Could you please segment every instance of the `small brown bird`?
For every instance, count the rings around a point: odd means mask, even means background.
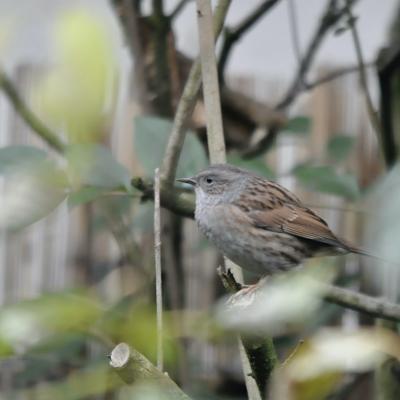
[[[280,271],[288,271],[301,264],[304,259],[320,255],[330,255],[352,253],[366,254],[361,250],[352,246],[332,233],[326,222],[310,209],[303,205],[295,195],[280,185],[240,168],[229,165],[217,164],[211,166],[192,177],[177,180],[194,186],[196,195],[195,218],[200,229],[207,237],[223,254],[241,267],[261,275],[271,274]]]

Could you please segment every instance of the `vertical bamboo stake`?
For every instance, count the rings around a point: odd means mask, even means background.
[[[155,259],[156,290],[156,306],[157,328],[157,367],[161,372],[163,369],[163,314],[162,289],[162,278],[161,255],[161,227],[160,204],[160,177],[159,170],[158,167],[155,171],[154,198],[154,237]]]
[[[222,118],[216,61],[214,45],[214,36],[212,26],[212,12],[210,0],[196,0],[197,6],[198,26],[203,87],[203,93],[205,105],[207,130],[208,147],[211,164],[226,162],[225,140],[224,140]],[[246,354],[241,341],[239,341],[239,346],[242,363],[242,366],[249,398],[257,400],[261,398],[256,382],[250,375],[252,371]],[[243,283],[243,277],[240,268],[225,258],[225,263],[231,270],[237,282]]]

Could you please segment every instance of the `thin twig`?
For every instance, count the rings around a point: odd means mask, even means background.
[[[162,276],[161,253],[161,224],[160,201],[160,180],[159,171],[158,167],[155,171],[154,200],[154,239],[155,261],[156,291],[156,303],[157,325],[157,366],[161,372],[163,369],[163,313],[162,288]]]
[[[352,5],[350,0],[346,0],[346,4],[345,8],[348,18],[348,22],[352,37],[356,54],[359,70],[360,82],[366,105],[368,115],[371,123],[379,140],[380,140],[381,136],[381,124],[377,113],[374,108],[372,100],[369,92],[368,85],[368,81],[365,66],[364,59],[362,51],[361,44],[356,25],[356,20],[352,13],[351,7]]]
[[[66,146],[56,133],[46,126],[31,110],[19,94],[16,88],[12,82],[7,76],[5,72],[0,67],[0,88],[6,95],[16,111],[22,118],[29,127],[51,147],[61,153],[65,151]]]
[[[187,4],[188,4],[189,0],[180,0],[178,2],[173,10],[170,15],[170,19],[172,20],[176,18],[181,12]]]
[[[346,13],[346,7],[337,8],[337,0],[329,0],[329,1],[320,18],[319,22],[305,51],[292,82],[284,96],[275,107],[275,110],[283,112],[292,104],[299,94],[303,92],[307,87],[307,74],[311,67],[315,58],[316,54],[327,34]],[[280,130],[271,126],[262,139],[247,149],[244,154],[245,158],[252,158],[264,153],[274,142]],[[359,0],[349,0],[352,5]]]
[[[329,0],[327,5],[320,18],[319,24],[316,28],[307,48],[302,58],[301,62],[294,78],[285,96],[278,104],[276,108],[280,110],[286,109],[294,100],[302,89],[302,84],[306,79],[306,75],[310,68],[314,60],[315,56],[321,45],[326,35],[346,13],[346,7],[344,7],[337,9],[336,5],[336,0]],[[349,0],[349,3],[353,4],[358,0]]]
[[[171,133],[167,145],[161,169],[161,181],[167,185],[172,186],[176,173],[176,171],[186,132],[186,124],[193,111],[199,94],[201,83],[201,72],[200,61],[198,58],[192,66],[180,100],[178,104]],[[214,40],[217,39],[222,29],[223,25],[231,0],[219,0],[214,12],[213,24]]]
[[[218,67],[218,73],[221,84],[223,84],[224,72],[232,49],[236,42],[239,41],[243,34],[244,34],[258,22],[270,9],[277,4],[281,0],[265,0],[259,5],[242,20],[236,27],[232,28],[225,28],[224,33],[224,42],[223,42],[219,58]]]
[[[299,340],[299,341],[291,352],[287,357],[282,363],[280,367],[285,367],[294,357],[298,352],[304,343],[304,341],[303,339]]]
[[[301,54],[300,42],[299,37],[299,33],[296,8],[295,1],[296,0],[287,0],[289,19],[289,26],[293,48],[296,59],[299,64],[300,65],[302,57]]]
[[[306,83],[304,90],[309,91],[307,90],[312,90],[321,85],[325,84],[342,77],[349,74],[359,72],[359,65],[353,66],[344,67],[340,69],[333,71],[321,77],[310,83]],[[365,68],[371,68],[375,66],[375,62],[371,62],[364,65]]]

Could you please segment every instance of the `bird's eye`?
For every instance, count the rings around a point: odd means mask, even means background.
[[[207,177],[205,180],[207,184],[212,184],[213,183],[213,179],[211,177]]]

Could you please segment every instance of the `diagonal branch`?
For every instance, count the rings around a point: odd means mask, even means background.
[[[328,73],[312,82],[306,84],[305,90],[312,90],[318,86],[328,83],[343,76],[350,74],[359,72],[360,67],[357,65],[353,65],[355,66],[350,66],[341,68]],[[375,62],[371,62],[364,64],[363,68],[371,68],[375,67]]]
[[[337,0],[329,0],[329,1],[320,18],[319,22],[303,55],[295,75],[285,95],[276,106],[274,110],[284,112],[291,105],[300,93],[307,89],[306,77],[312,65],[316,55],[327,34],[347,12],[346,7],[337,8]],[[244,154],[246,158],[255,157],[265,152],[274,142],[280,130],[276,128],[272,127],[266,133],[258,142],[248,148]],[[348,0],[351,5],[359,0]]]
[[[35,132],[52,148],[60,152],[64,152],[66,146],[62,141],[57,134],[45,125],[31,110],[19,94],[13,83],[2,69],[0,69],[0,88],[5,94],[13,106],[15,110],[22,118],[29,127]]]
[[[314,60],[316,54],[324,40],[326,35],[347,12],[347,5],[341,8],[337,8],[337,0],[330,0],[322,15],[319,23],[303,56],[295,76],[285,96],[278,104],[276,108],[280,110],[286,109],[293,102],[297,96],[303,89],[303,83],[306,79],[306,76]],[[349,4],[353,4],[358,0],[349,0]]]
[[[191,69],[175,114],[173,126],[167,145],[160,173],[162,181],[167,185],[172,186],[183,145],[186,132],[186,124],[193,111],[199,94],[201,83],[201,74],[200,59],[198,58],[193,64]],[[213,21],[214,35],[214,40],[217,39],[221,31],[231,0],[220,0],[215,9]]]
[[[345,8],[348,19],[348,22],[352,37],[356,54],[359,70],[360,82],[366,105],[368,115],[371,122],[379,141],[381,137],[381,124],[377,113],[374,108],[370,94],[368,88],[368,83],[363,54],[356,24],[356,20],[352,13],[351,6],[351,2],[348,0],[346,0],[346,4]]]
[[[163,398],[167,400],[190,400],[190,397],[180,389],[176,383],[169,378],[168,374],[164,373],[157,368],[145,357],[134,349],[129,347],[126,343],[119,343],[112,351],[110,355],[110,366],[128,386],[129,385],[140,382],[146,382],[157,387],[163,394]]]
[[[182,11],[187,4],[188,4],[189,0],[179,0],[169,17],[171,20],[175,19]]]
[[[224,82],[224,72],[231,53],[233,47],[249,29],[253,27],[265,14],[277,4],[281,0],[265,0],[259,5],[247,16],[234,28],[225,28],[223,36],[224,41],[223,42],[218,64],[218,74],[222,86]]]

